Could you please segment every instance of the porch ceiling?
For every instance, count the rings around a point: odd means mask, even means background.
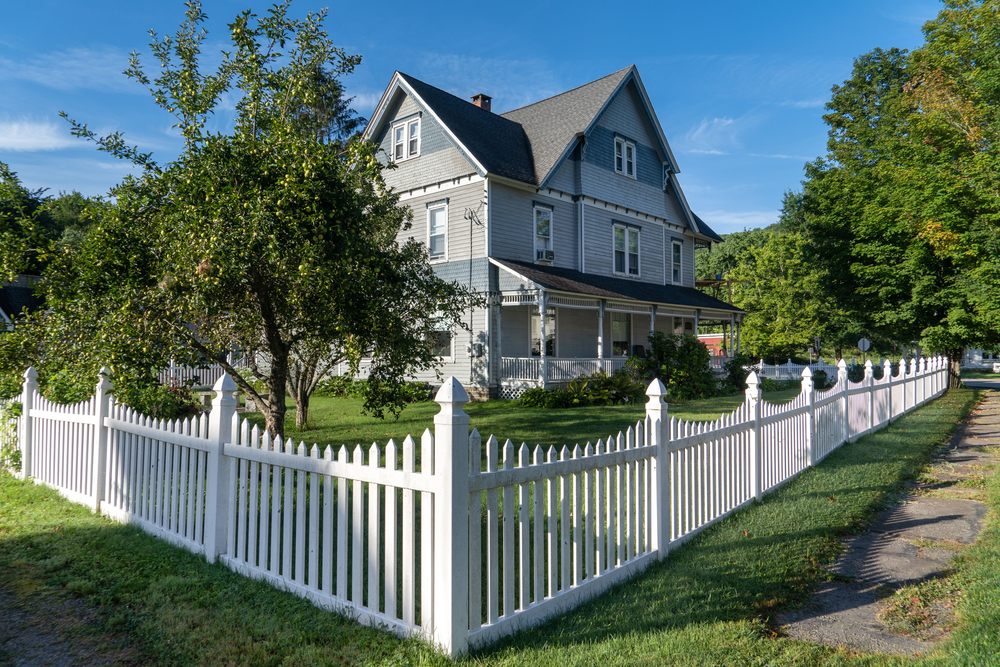
[[[492,263],[516,276],[525,278],[545,289],[580,294],[603,299],[630,300],[658,304],[742,314],[747,312],[692,288],[673,285],[662,285],[628,279],[589,274],[574,270],[540,265],[513,260],[490,258]]]

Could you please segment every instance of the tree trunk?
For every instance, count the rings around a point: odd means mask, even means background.
[[[284,438],[284,428],[286,409],[285,401],[286,395],[287,366],[288,360],[287,355],[279,357],[272,354],[270,377],[268,383],[269,394],[268,399],[268,410],[265,414],[266,428],[274,440],[280,443]]]
[[[298,429],[302,429],[306,428],[308,421],[308,413],[310,396],[308,392],[303,390],[305,388],[300,388],[296,402],[296,426]]]
[[[961,369],[961,362],[964,356],[964,348],[957,350],[950,350],[946,352],[949,358],[949,380],[948,385],[949,389],[960,387],[962,383],[960,375]]]
[[[843,352],[842,348],[838,347],[834,348],[835,355],[835,359],[838,364],[843,357]]]

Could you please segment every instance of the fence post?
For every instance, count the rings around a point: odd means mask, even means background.
[[[805,394],[807,407],[806,416],[806,444],[807,466],[812,467],[815,465],[815,384],[813,378],[813,374],[809,366],[806,366],[801,373],[802,378],[801,383],[801,392]]]
[[[109,378],[111,371],[107,366],[101,368],[95,391],[96,406],[95,445],[92,476],[93,512],[99,513],[104,494],[106,475],[108,440],[109,429],[105,423],[105,418],[109,416],[110,394],[113,385]]]
[[[229,520],[230,465],[224,453],[224,444],[231,440],[233,416],[237,406],[235,395],[238,388],[228,374],[224,374],[212,387],[216,394],[212,401],[212,408],[209,418],[209,439],[211,448],[208,453],[208,465],[206,475],[206,506],[204,540],[205,555],[208,562],[214,563],[219,555],[225,553],[228,541]]]
[[[916,357],[910,359],[910,368],[909,375],[911,379],[912,391],[912,400],[910,406],[911,409],[916,407],[917,403],[917,394],[916,385],[917,377],[918,361]]]
[[[840,400],[841,407],[842,427],[842,438],[838,445],[848,442],[850,432],[849,428],[848,409],[848,379],[847,362],[842,357],[838,364],[838,383],[841,388],[842,396]]]
[[[23,385],[21,398],[22,410],[18,432],[19,449],[21,453],[22,479],[26,480],[33,476],[33,446],[31,412],[33,405],[33,399],[38,390],[37,373],[33,367],[29,367],[24,374],[25,381]]]
[[[888,389],[887,400],[887,408],[886,423],[891,422],[893,418],[892,409],[892,365],[890,359],[885,359],[883,363],[883,379],[888,381],[886,383]]]
[[[442,408],[435,416],[435,477],[439,478],[438,491],[435,500],[435,531],[433,569],[434,604],[432,640],[453,657],[466,653],[468,648],[469,614],[469,491],[468,485],[470,436],[469,431],[470,418],[462,407],[469,401],[468,393],[453,375],[442,386],[434,399]]]
[[[668,555],[671,538],[671,518],[673,514],[671,506],[670,469],[668,406],[664,399],[667,392],[665,387],[659,379],[653,379],[646,391],[648,399],[646,406],[646,414],[650,439],[649,445],[656,448],[652,463],[653,502],[652,506],[653,518],[653,549],[657,551],[659,559],[664,559]]]
[[[751,492],[757,500],[761,500],[763,495],[762,464],[761,417],[760,399],[761,395],[760,386],[760,379],[755,371],[751,371],[747,379],[746,399],[749,405],[750,417],[753,422],[753,427],[750,431],[750,466]]]
[[[868,421],[866,433],[870,433],[874,431],[875,422],[874,417],[874,388],[873,361],[870,359],[865,362],[864,380],[867,391],[868,415]]]
[[[928,361],[926,357],[922,357],[920,360],[919,369],[921,378],[920,382],[921,392],[921,403],[928,401],[928,386],[927,379]]]

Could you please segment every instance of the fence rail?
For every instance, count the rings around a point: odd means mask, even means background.
[[[819,462],[842,444],[873,431],[943,392],[947,384],[947,359],[939,357],[902,364],[896,376],[886,361],[883,378],[875,381],[870,361],[861,382],[848,381],[846,362],[840,363],[834,388],[817,393],[810,369],[803,369],[801,395],[782,406],[762,401],[758,374],[750,375],[743,405],[713,422],[691,422],[670,417],[662,382],[650,384],[645,417],[624,432],[601,435],[587,443],[547,449],[470,431],[466,390],[452,377],[436,396],[441,409],[421,438],[335,450],[273,439],[236,415],[235,384],[225,375],[216,382],[211,414],[192,420],[163,422],[140,415],[116,402],[104,369],[93,398],[73,406],[55,405],[40,397],[34,369],[26,371],[17,441],[22,455],[22,474],[118,520],[130,523],[241,573],[292,591],[321,607],[346,612],[363,623],[385,626],[401,634],[422,634],[453,656],[565,611],[668,555],[672,548]]]

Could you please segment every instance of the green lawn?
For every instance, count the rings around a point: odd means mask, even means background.
[[[478,429],[484,441],[492,434],[502,441],[508,438],[517,443],[541,444],[545,446],[594,442],[632,426],[645,415],[644,406],[596,406],[560,409],[525,408],[512,401],[490,401],[483,403],[468,403],[465,408],[470,417],[471,427]],[[409,433],[417,440],[426,428],[433,428],[433,418],[440,408],[432,401],[407,405],[396,421],[390,416],[383,421],[361,414],[361,399],[316,397],[312,399],[310,409],[311,429],[301,430],[294,428],[294,411],[290,410],[286,419],[286,436],[311,443],[340,445],[377,442],[383,446],[391,437],[398,443]],[[744,400],[744,394],[671,404],[670,415],[689,420],[713,420],[736,409]],[[764,394],[765,400],[777,403],[789,401],[799,394],[798,387],[787,390]],[[260,413],[247,415],[252,422],[264,426]]]
[[[921,469],[932,449],[945,440],[976,399],[974,390],[954,390],[884,430],[838,449],[821,464],[749,508],[710,529],[642,575],[561,618],[472,655],[460,664],[497,666],[506,665],[983,665],[999,663],[994,651],[1000,642],[1000,475],[988,480],[990,516],[979,543],[963,553],[952,581],[964,592],[957,597],[960,625],[950,643],[928,658],[914,659],[859,655],[777,637],[768,623],[774,611],[805,601],[812,587],[826,575],[820,567],[837,553],[840,538],[859,529]],[[137,665],[435,665],[449,662],[418,641],[403,640],[319,610],[296,597],[236,575],[127,526],[118,525],[63,500],[54,493],[0,473],[0,585],[24,602],[41,597],[81,603],[97,612],[93,619],[70,632],[130,649]]]
[[[961,377],[963,380],[968,379],[1000,379],[1000,375],[989,370],[977,370],[963,369],[961,372]]]

